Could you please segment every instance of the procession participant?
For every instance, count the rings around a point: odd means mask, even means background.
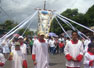
[[[85,54],[88,50],[88,44],[92,42],[91,41],[89,37],[88,39],[85,39],[84,44],[85,47],[84,52]]]
[[[94,68],[94,43],[89,43],[88,48],[88,52],[85,53],[84,58],[84,68]]]
[[[80,66],[81,62],[81,61],[83,57],[83,45],[81,41],[79,40],[78,39],[78,33],[75,31],[73,31],[72,34],[72,40],[69,41],[66,45],[64,50],[65,56],[67,60],[66,64],[67,68],[80,68],[81,64]]]
[[[11,42],[11,53],[14,49],[15,51],[15,43],[18,42],[18,38],[14,37],[14,38]]]
[[[0,68],[4,68],[3,67],[5,64],[5,58],[3,54],[2,53],[2,47],[0,45]]]
[[[35,66],[35,68],[48,68],[49,67],[48,63],[49,65],[48,58],[48,45],[44,39],[44,33],[43,32],[39,32],[38,34],[39,36],[38,40],[35,40],[33,45],[32,56],[33,63]]]
[[[85,54],[88,50],[88,44],[92,42],[93,44],[94,40],[94,37],[93,36],[89,39],[91,40],[86,41],[86,45],[84,46],[86,46],[84,50],[84,52]]]
[[[9,47],[9,42],[8,44],[9,40],[6,38],[1,45],[2,45],[4,55],[6,59],[7,59],[10,52]]]
[[[27,49],[26,51],[27,47],[25,43],[24,44],[24,40],[23,36],[19,36],[18,39],[19,39],[18,42],[19,40],[21,50],[24,56],[23,66],[26,68],[27,68]]]
[[[13,61],[12,62],[12,68],[23,68],[23,64],[22,66],[23,62],[23,54],[20,48],[20,43],[18,42],[15,43],[15,48],[11,53],[9,57],[9,60]]]

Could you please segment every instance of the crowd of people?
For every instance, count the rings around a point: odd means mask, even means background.
[[[64,54],[66,58],[66,67],[69,68],[80,68],[82,63],[83,65],[84,63],[84,68],[94,68],[94,39],[93,35],[90,39],[90,37],[86,39],[87,38],[79,38],[78,33],[75,30],[74,32],[73,30],[71,39],[69,38],[67,38],[63,36],[57,37],[59,36],[53,37],[49,36],[45,36],[44,32],[40,32],[37,34],[39,35],[32,38],[32,37],[27,38],[29,37],[17,36],[19,37],[14,37],[12,40],[8,38],[4,40],[0,46],[0,68],[3,68],[4,65],[7,60],[13,61],[12,62],[11,68],[28,68],[27,57],[28,54],[31,54],[32,56],[33,63],[35,67],[36,68],[49,68],[49,55],[47,54],[53,55],[53,56],[57,54],[61,54],[60,55]]]

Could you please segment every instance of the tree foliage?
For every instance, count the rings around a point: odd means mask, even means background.
[[[6,32],[7,32],[15,26],[18,24],[14,23],[14,21],[8,20],[7,20],[2,24],[0,24],[2,29],[3,27]]]
[[[85,26],[91,27],[89,26],[94,26],[94,4],[93,6],[89,8],[87,12],[85,14],[81,13],[78,12],[78,9],[68,9],[65,11],[60,14],[62,15],[77,22]],[[61,34],[63,32],[60,26],[58,25],[56,20],[54,18],[51,25],[51,27],[50,31],[53,32],[55,32],[57,34]],[[65,30],[70,30],[70,27],[69,27],[63,22],[59,19],[58,19],[60,23],[61,23]],[[73,26],[82,31],[86,30],[85,29],[71,22],[70,22]]]
[[[0,24],[1,27],[2,25],[2,30],[3,28],[5,33],[6,31],[6,33],[16,26],[18,24],[13,22],[15,21],[7,20],[2,24]],[[33,35],[34,33],[34,32],[29,30],[28,28],[24,34],[25,36],[28,35]],[[22,35],[25,30],[25,28],[21,29],[16,32],[21,35]],[[2,31],[1,29],[0,31]]]
[[[16,24],[12,21],[10,20],[6,20],[4,24],[5,26],[5,28],[7,32],[15,26],[18,24]]]
[[[21,29],[20,29],[18,33],[18,34],[26,36],[30,35],[31,37],[34,33],[35,32],[28,30],[30,29],[25,30],[25,28]]]

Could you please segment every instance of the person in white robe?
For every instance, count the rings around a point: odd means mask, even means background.
[[[19,36],[19,38],[18,36],[19,42],[21,46],[20,47],[22,52],[24,56],[23,66],[26,68],[27,68],[28,64],[27,66],[27,46],[24,42],[24,40],[23,36]]]
[[[94,36],[92,36],[92,37],[84,42],[85,47],[84,52],[85,54],[88,50],[88,44],[92,42],[94,42]]]
[[[20,48],[20,44],[21,43],[17,42],[15,44],[15,50],[12,51],[9,57],[9,60],[12,60],[12,64],[11,68],[23,68],[23,63],[24,57],[23,59],[23,54]]]
[[[81,61],[83,57],[83,45],[81,41],[79,40],[78,39],[78,33],[75,31],[73,31],[72,34],[72,40],[71,40],[67,43],[66,44],[64,51],[66,59],[67,59],[66,62],[66,67],[69,68],[80,68],[81,64]]]
[[[92,42],[91,41],[90,39],[86,39],[84,42],[85,47],[84,52],[85,54],[88,50],[88,44]]]
[[[44,39],[44,33],[43,32],[39,32],[39,36],[38,40],[35,40],[33,45],[32,56],[33,63],[35,66],[35,68],[49,68],[48,54],[48,43],[46,43],[46,41]]]
[[[0,68],[3,68],[5,64],[6,61],[4,55],[2,53],[2,49],[0,45]]]
[[[85,53],[84,58],[84,68],[94,68],[94,43],[89,43],[88,47],[88,51]]]
[[[15,51],[15,43],[18,42],[18,38],[14,37],[15,38],[11,41],[10,46],[11,44],[11,53],[14,49]]]
[[[9,46],[9,42],[8,44],[9,40],[7,39],[5,39],[2,44],[3,52],[6,59],[8,58],[8,54],[10,53]]]

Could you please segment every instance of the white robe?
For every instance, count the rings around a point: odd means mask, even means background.
[[[83,55],[83,45],[81,41],[79,39],[77,44],[72,44],[72,42],[70,40],[68,43],[67,42],[65,47],[64,50],[65,55],[70,54],[70,56],[71,56],[76,59],[76,58],[79,54]],[[71,67],[80,67],[81,62],[68,61],[66,62],[66,66]]]
[[[11,51],[12,53],[14,49],[15,51],[15,46],[11,46]]]
[[[84,58],[84,68],[94,68],[94,62],[93,65],[92,67],[90,66],[89,65],[89,61],[94,60],[94,55],[90,55],[87,51],[87,53],[85,53]]]
[[[22,52],[24,56],[23,55],[25,61],[27,58],[27,48],[26,44],[24,44],[20,46]]]
[[[14,49],[15,51],[15,42],[11,42],[11,53]]]
[[[87,38],[84,42],[85,47],[84,52],[85,54],[88,50],[88,46],[90,42],[91,43],[92,42],[88,39]]]
[[[49,67],[48,62],[48,44],[46,43],[41,43],[37,40],[35,41],[34,41],[32,53],[33,56],[33,54],[36,55],[36,60],[37,66],[36,64],[35,68],[48,68]]]
[[[3,46],[3,53],[10,53],[9,46],[7,42],[7,40]]]
[[[24,44],[20,46],[20,48],[24,56],[23,55],[24,59],[25,61],[27,57],[27,53],[26,46],[27,48],[26,44]],[[15,46],[13,45],[12,44],[11,51],[11,52],[15,50]],[[14,44],[15,44],[15,43],[14,42]]]
[[[23,65],[23,55],[21,51],[12,50],[14,51],[12,51],[13,55],[12,66],[12,68],[23,68],[22,63]]]
[[[4,63],[4,65],[6,61],[4,56],[1,52],[0,55],[0,62]],[[2,67],[0,67],[0,68],[4,68]]]

